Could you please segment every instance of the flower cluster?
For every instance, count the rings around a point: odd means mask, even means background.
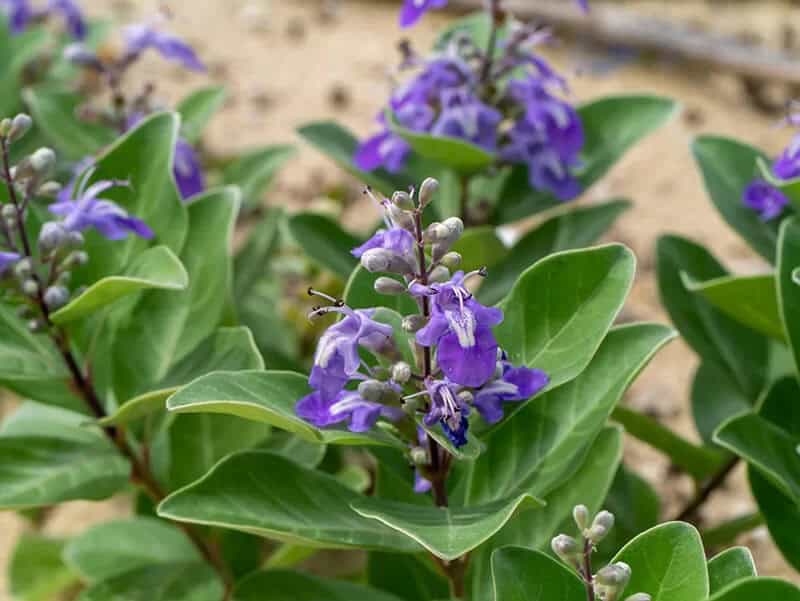
[[[199,59],[192,47],[178,37],[164,30],[161,21],[154,21],[150,23],[130,25],[123,30],[124,50],[115,60],[104,59],[80,43],[73,43],[65,49],[65,57],[75,64],[95,72],[109,84],[114,97],[114,105],[111,110],[97,113],[91,110],[81,111],[88,118],[102,122],[124,132],[133,128],[146,116],[160,108],[152,99],[153,87],[147,86],[142,93],[128,100],[121,88],[121,83],[128,69],[136,63],[146,50],[152,49],[158,52],[164,59],[175,62],[192,71],[205,71],[206,67]],[[206,187],[205,178],[197,152],[190,143],[179,137],[174,150],[174,174],[177,186],[183,199],[188,199],[204,191]]]
[[[527,165],[531,185],[537,189],[547,191],[564,201],[574,198],[582,191],[574,173],[580,165],[579,155],[585,142],[582,123],[574,107],[562,97],[566,89],[565,82],[534,49],[549,37],[540,30],[520,23],[511,23],[499,47],[479,48],[469,36],[454,35],[443,50],[422,58],[405,45],[402,70],[413,70],[413,76],[393,91],[386,109],[377,116],[381,130],[359,146],[354,160],[361,169],[372,170],[382,167],[394,173],[402,169],[411,151],[410,145],[396,131],[398,126],[414,132],[465,140],[497,156],[501,163]],[[410,2],[405,9],[410,14],[432,7],[434,2]]]
[[[491,329],[503,321],[502,310],[481,305],[467,288],[467,283],[486,274],[483,270],[466,274],[456,269],[462,257],[450,250],[463,232],[463,223],[456,217],[422,227],[422,213],[439,184],[429,178],[422,186],[416,202],[412,194],[397,192],[392,199],[377,201],[383,206],[386,226],[352,252],[368,272],[391,274],[377,277],[374,288],[381,294],[407,295],[417,302],[421,313],[404,317],[403,334],[376,320],[376,309],[354,310],[337,300],[312,290],[313,294],[327,299],[332,305],[314,309],[313,316],[336,312],[344,317],[329,328],[319,341],[309,382],[314,391],[297,402],[297,414],[319,428],[347,421],[351,430],[361,432],[373,427],[380,417],[396,422],[407,419],[431,429],[439,426],[455,447],[465,446],[472,408],[490,425],[502,420],[504,403],[527,400],[547,386],[548,376],[539,370],[511,365]],[[413,334],[418,352],[415,367],[397,359],[396,336]],[[384,362],[374,367],[365,362],[358,349],[365,349]],[[415,449],[426,432],[416,432],[416,427],[398,428],[403,432],[415,432],[409,445]],[[418,488],[425,488],[424,479],[418,479]]]
[[[0,287],[19,300],[32,330],[37,330],[49,321],[49,312],[57,310],[69,302],[71,294],[69,284],[72,269],[86,263],[90,258],[82,249],[85,231],[92,229],[108,240],[121,240],[132,234],[149,239],[154,234],[143,221],[130,215],[112,200],[102,198],[103,194],[114,187],[127,184],[114,181],[100,181],[87,185],[92,170],[83,174],[81,185],[76,185],[77,179],[65,188],[48,179],[55,166],[56,155],[50,148],[42,148],[11,166],[9,149],[11,145],[22,137],[33,126],[29,116],[22,114],[0,122],[0,152],[8,194],[7,201],[0,204]],[[59,219],[43,222],[33,245],[27,224],[32,201],[56,195],[56,200],[47,206],[48,211]]]
[[[26,30],[32,23],[41,21],[52,16],[60,17],[64,21],[66,29],[70,35],[77,39],[85,39],[87,32],[87,28],[85,20],[77,3],[72,0],[48,0],[44,7],[35,7],[30,0],[0,0],[0,7],[6,14],[11,32],[17,34]]]
[[[745,206],[759,213],[762,220],[767,221],[780,216],[789,202],[788,197],[777,187],[763,178],[759,177],[753,180],[746,188],[743,193],[742,199]],[[787,181],[800,177],[800,133],[797,133],[789,144],[771,166],[772,175],[777,179]],[[796,126],[800,125],[800,114],[789,117],[788,122],[792,125]]]

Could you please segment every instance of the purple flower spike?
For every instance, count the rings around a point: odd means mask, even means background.
[[[185,140],[179,139],[176,144],[175,148],[174,173],[177,185],[181,195],[184,200],[201,193],[205,190],[205,178],[199,158],[193,147]]]
[[[442,8],[446,6],[448,0],[405,0],[400,15],[400,23],[401,27],[406,28],[410,27],[417,23],[426,12],[432,9]]]
[[[18,253],[0,251],[0,277],[4,276],[8,269],[21,259],[21,257]]]
[[[496,423],[503,418],[503,402],[515,402],[527,400],[542,390],[549,382],[549,377],[540,370],[523,367],[514,367],[507,361],[501,361],[500,366],[503,374],[498,378],[489,382],[480,389],[475,392],[473,404],[486,422],[490,424]]]
[[[468,418],[470,410],[469,405],[458,396],[458,387],[452,383],[445,380],[428,380],[425,384],[430,400],[430,409],[423,419],[424,423],[430,427],[440,422],[443,430],[454,446],[459,447],[464,446],[467,442],[467,433],[469,425]]]
[[[768,221],[777,217],[782,213],[785,207],[789,204],[789,200],[783,192],[766,181],[761,179],[756,179],[748,185],[743,194],[743,203],[751,209],[758,212],[763,221]]]
[[[150,48],[155,49],[167,60],[177,62],[190,70],[202,72],[206,71],[205,65],[200,61],[195,52],[189,45],[176,36],[161,30],[154,24],[139,24],[126,27],[124,31],[126,46],[125,56],[127,61],[135,60],[141,53]]]
[[[347,307],[331,307],[330,311],[344,314],[345,318],[328,328],[319,341],[309,382],[312,387],[321,392],[324,399],[333,399],[353,377],[357,376],[361,361],[358,350],[359,346],[378,351],[390,342],[393,332],[391,326],[371,320],[374,310],[353,310]]]
[[[129,216],[127,212],[112,201],[99,198],[99,195],[116,186],[125,185],[125,183],[110,181],[100,181],[77,193],[75,198],[66,199],[66,195],[48,207],[50,212],[63,217],[63,225],[68,231],[81,232],[91,228],[95,229],[104,237],[109,240],[118,240],[126,238],[131,233],[148,240],[155,236],[152,231],[142,220]]]
[[[320,428],[329,426],[348,421],[348,429],[353,432],[365,432],[370,430],[381,416],[392,421],[402,417],[403,413],[399,408],[385,406],[379,403],[364,400],[356,391],[341,391],[332,397],[326,397],[321,391],[317,390],[299,400],[296,405],[296,412],[299,417]]]
[[[490,328],[502,322],[503,314],[501,310],[482,306],[463,285],[466,277],[463,272],[457,272],[447,284],[429,287],[427,294],[433,295],[431,318],[427,325],[416,333],[416,339],[419,344],[427,347],[438,345],[437,362],[444,373],[452,382],[465,386],[480,387],[494,374],[497,354],[497,343]]]

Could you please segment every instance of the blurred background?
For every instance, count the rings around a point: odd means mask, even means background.
[[[572,97],[579,102],[612,93],[650,93],[674,97],[683,107],[680,115],[637,148],[579,202],[626,196],[635,207],[623,216],[608,238],[628,244],[639,258],[637,284],[626,308],[625,319],[665,321],[654,278],[654,242],[661,233],[674,232],[702,241],[737,273],[757,272],[765,267],[720,220],[705,193],[689,149],[692,138],[700,133],[716,133],[737,138],[773,153],[783,148],[793,133],[780,125],[788,100],[800,94],[800,2],[769,0],[663,0],[604,2],[592,0],[593,15],[576,23],[563,8],[572,1],[508,0],[517,14],[550,18],[558,41],[544,51],[570,79]],[[172,14],[174,30],[191,42],[210,69],[206,76],[189,75],[156,59],[136,72],[158,84],[157,93],[169,101],[204,83],[222,83],[228,88],[228,103],[210,127],[206,150],[221,155],[261,143],[298,143],[301,152],[282,172],[266,203],[338,212],[354,231],[372,222],[374,215],[361,204],[358,184],[297,138],[294,128],[309,121],[334,117],[362,136],[370,132],[375,115],[385,101],[390,85],[389,73],[398,60],[397,44],[406,34],[421,51],[429,47],[436,34],[459,10],[479,6],[480,0],[454,0],[452,12],[434,12],[408,33],[397,28],[398,0],[82,0],[88,14],[126,23],[150,18],[160,10]],[[660,353],[629,393],[626,401],[695,440],[688,410],[688,391],[696,359],[680,341]],[[669,517],[692,493],[689,477],[676,475],[659,455],[630,440],[625,463],[654,484],[666,498],[662,517]],[[47,533],[73,534],[126,508],[114,503],[69,503],[47,519]],[[703,510],[716,521],[746,513],[753,506],[741,472]],[[761,573],[800,581],[798,575],[786,567],[762,528],[747,535]],[[26,526],[21,518],[0,513],[0,566],[6,566],[15,539]],[[6,598],[3,569],[0,573],[0,601]]]

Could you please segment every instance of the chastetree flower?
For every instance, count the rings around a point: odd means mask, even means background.
[[[12,252],[0,251],[0,278],[15,264],[22,258],[18,253]]]
[[[162,29],[159,21],[154,21],[148,24],[137,24],[126,27],[123,33],[126,45],[124,62],[129,63],[134,62],[146,49],[154,49],[165,59],[179,63],[189,70],[202,72],[206,71],[206,67],[200,60],[192,47],[177,36]]]
[[[743,194],[743,203],[749,208],[757,212],[763,221],[768,221],[781,215],[786,207],[789,203],[788,197],[780,190],[765,180],[761,179],[756,179],[748,185]]]
[[[404,0],[403,6],[400,15],[400,23],[401,27],[406,28],[410,27],[417,23],[428,10],[442,8],[447,5],[448,0]]]
[[[470,405],[459,394],[459,387],[451,382],[444,380],[427,379],[425,385],[430,401],[430,407],[424,418],[424,424],[430,427],[440,423],[443,430],[454,446],[461,447],[467,443],[467,433],[469,425],[468,419],[470,411]]]
[[[55,15],[63,19],[68,33],[76,39],[85,39],[87,32],[87,26],[81,10],[74,0],[49,0],[45,8],[37,8],[32,5],[31,0],[0,0],[0,7],[7,15],[11,32],[16,34],[25,31],[33,22],[42,20],[50,16]]]
[[[507,402],[517,402],[527,400],[545,388],[549,382],[549,378],[543,371],[524,367],[514,367],[504,356],[497,364],[496,376],[475,392],[473,404],[485,421],[491,425],[501,420],[504,414],[503,404]]]
[[[181,197],[185,200],[203,192],[206,188],[205,176],[197,153],[190,143],[183,138],[179,138],[175,146],[174,167],[173,171]]]
[[[349,430],[353,432],[365,432],[370,430],[381,416],[391,421],[398,419],[404,415],[403,411],[398,407],[394,407],[364,399],[357,391],[351,391],[343,390],[332,396],[326,396],[320,389],[315,391],[299,400],[296,406],[296,413],[302,418],[320,428],[347,422]]]

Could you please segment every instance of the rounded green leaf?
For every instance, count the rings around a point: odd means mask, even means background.
[[[373,588],[342,581],[327,580],[306,574],[286,571],[270,570],[251,574],[237,584],[233,596],[233,601],[263,601],[267,598],[272,601],[399,601],[398,598]]]
[[[625,596],[640,592],[650,594],[653,601],[694,601],[705,599],[709,592],[709,581],[706,565],[705,554],[700,536],[696,529],[687,523],[673,522],[655,527],[636,537],[615,556],[614,562],[623,561],[631,567],[632,574],[631,579],[625,591]]]
[[[353,511],[350,506],[365,498],[342,484],[333,476],[310,470],[273,453],[253,451],[229,456],[212,469],[205,477],[167,497],[158,507],[158,514],[167,519],[234,529],[281,541],[323,548],[362,548],[391,551],[414,552],[421,548],[411,539]]]
[[[702,362],[696,372],[692,383],[691,394],[692,413],[697,430],[706,445],[712,445],[714,431],[724,422],[732,416],[752,410],[752,401],[745,397],[743,393],[729,377],[712,363]],[[698,466],[697,458],[692,458],[691,463]]]
[[[796,570],[800,570],[800,539],[796,534],[797,525],[800,521],[800,508],[796,502],[783,493],[755,468],[751,464],[748,468],[748,474],[751,490],[766,524],[773,541],[789,564],[793,566]]]
[[[499,306],[505,311],[505,319],[495,330],[498,341],[513,363],[543,370],[550,378],[550,388],[554,388],[576,377],[589,363],[623,305],[631,286],[635,270],[635,258],[629,249],[621,245],[608,245],[589,249],[557,253],[542,260],[522,274],[509,295]]]
[[[331,219],[323,215],[311,213],[300,213],[289,217],[288,222],[289,229],[294,239],[303,249],[308,256],[322,266],[328,268],[340,277],[346,280],[358,264],[358,260],[351,253],[352,249],[360,245],[361,241],[353,235],[346,231],[338,224]]]
[[[586,597],[586,588],[575,572],[561,563],[539,551],[516,547],[509,547],[495,550],[491,559],[495,601],[584,601]]]
[[[734,547],[720,553],[709,560],[708,567],[710,586],[710,592],[712,596],[726,587],[745,579],[757,576],[756,567],[750,550],[745,547]]]
[[[107,601],[111,600],[140,601],[218,601],[224,597],[224,587],[217,573],[207,563],[190,562],[188,563],[172,563],[161,565],[157,564],[131,570],[116,576],[92,585],[81,594],[77,601]]]
[[[736,583],[713,595],[709,601],[748,601],[761,600],[800,601],[800,588],[788,582],[772,578],[750,578]]]
[[[223,178],[226,185],[235,185],[241,189],[244,206],[250,208],[259,206],[264,199],[264,195],[272,184],[280,169],[297,154],[295,147],[288,145],[272,145],[247,151],[224,169]]]
[[[202,136],[204,130],[211,119],[223,105],[226,99],[226,92],[224,86],[208,86],[195,91],[181,101],[175,109],[182,117],[181,133],[182,137],[191,144],[197,143]]]
[[[800,222],[795,217],[782,221],[778,243],[778,255],[776,268],[777,282],[778,306],[783,325],[783,330],[788,341],[797,367],[800,368],[800,288],[794,280],[794,273],[800,264]]]
[[[64,563],[61,556],[66,541],[46,537],[35,533],[24,533],[17,541],[8,565],[8,591],[16,601],[49,601],[78,582],[76,576]]]

